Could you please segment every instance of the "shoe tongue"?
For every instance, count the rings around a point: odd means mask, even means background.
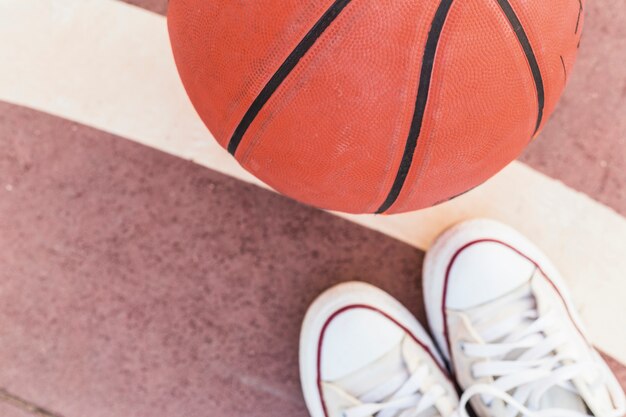
[[[588,408],[581,396],[576,393],[557,386],[555,386],[548,390],[543,396],[540,402],[540,409],[548,409],[553,408],[576,411],[584,414],[588,414]]]
[[[334,382],[348,393],[356,398],[360,398],[374,390],[378,389],[383,384],[395,385],[399,388],[410,376],[409,371],[406,365],[403,353],[403,344],[403,340],[382,356],[358,370]],[[392,383],[397,380],[396,384]]]
[[[584,414],[588,414],[588,408],[582,397],[577,393],[572,385],[574,391],[563,388],[559,386],[555,386],[546,391],[539,402],[539,410],[554,408],[566,410],[576,411]],[[511,302],[518,298],[533,295],[533,290],[532,283],[528,283],[511,292],[505,297]],[[521,350],[513,351],[504,357],[505,360],[514,361],[525,352],[525,348]],[[545,310],[549,306],[543,305],[541,298],[536,300],[537,304],[536,308],[541,312]],[[534,320],[528,319],[525,325],[531,325]],[[539,276],[542,272],[536,271],[534,276]],[[506,307],[503,307],[503,311],[506,312]]]
[[[585,414],[589,414],[589,409],[585,401],[578,391],[574,384],[571,384],[571,389],[566,389],[559,386],[554,386],[547,391],[540,400],[540,405],[542,409],[549,408],[556,408],[575,411]],[[537,282],[546,282],[546,276],[540,270],[536,270],[531,288],[536,295],[537,307],[540,314],[545,314],[551,307],[551,303],[546,299],[539,295],[542,293],[537,291]]]

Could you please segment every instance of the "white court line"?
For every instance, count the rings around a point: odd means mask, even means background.
[[[262,186],[215,143],[193,110],[182,88],[171,55],[164,17],[114,0],[0,0],[0,99],[70,119],[138,142],[198,163],[233,177]],[[421,212],[390,217],[340,215],[422,249],[428,248],[436,235],[449,226],[461,220],[477,217],[495,218],[514,226],[536,241],[555,261],[567,278],[594,341],[607,352],[626,364],[626,220],[605,206],[520,163],[513,163],[493,180],[471,193],[448,204]]]

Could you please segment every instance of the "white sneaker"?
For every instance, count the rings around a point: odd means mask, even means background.
[[[334,287],[320,296],[310,308],[304,320],[300,343],[300,374],[305,399],[312,417],[451,417],[458,405],[458,397],[454,386],[444,370],[443,362],[436,352],[434,344],[415,318],[399,302],[383,291],[365,283],[348,283]]]
[[[423,285],[429,322],[437,343],[450,365],[461,388],[465,390],[459,415],[466,416],[465,406],[469,400],[479,417],[508,417],[525,416],[576,417],[592,415],[598,417],[621,417],[626,411],[624,394],[607,365],[585,337],[584,329],[564,283],[555,268],[538,248],[511,228],[489,220],[477,220],[459,225],[443,235],[425,257]]]

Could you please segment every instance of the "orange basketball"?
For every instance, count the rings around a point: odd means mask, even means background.
[[[511,162],[538,133],[557,104],[575,60],[583,24],[583,0],[248,0],[170,0],[169,27],[175,59],[186,89],[199,114],[221,145],[232,153],[242,166],[272,187],[293,198],[318,207],[354,213],[397,213],[415,210],[443,202],[480,184]]]

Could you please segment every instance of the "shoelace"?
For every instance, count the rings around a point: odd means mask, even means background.
[[[473,397],[480,396],[487,405],[495,399],[501,400],[508,406],[507,417],[594,417],[575,411],[555,408],[536,411],[528,407],[538,408],[542,396],[552,388],[557,386],[571,392],[577,392],[571,380],[582,374],[596,374],[597,378],[596,384],[606,385],[614,402],[614,409],[606,415],[595,417],[623,417],[626,413],[626,402],[621,389],[613,379],[608,379],[604,369],[594,362],[583,362],[574,357],[554,353],[557,349],[568,342],[565,333],[556,333],[547,337],[544,331],[555,324],[555,314],[549,312],[539,318],[534,299],[528,295],[515,300],[504,300],[474,315],[472,319],[477,325],[484,344],[464,344],[463,351],[468,356],[489,361],[475,364],[473,371],[477,378],[488,376],[496,379],[492,385],[477,384],[468,388],[461,397],[459,408],[449,417],[470,417],[466,409]],[[416,417],[435,405],[439,398],[446,395],[445,389],[439,385],[432,384],[428,365],[423,364],[406,381],[404,377],[393,378],[362,397],[363,404],[351,408],[343,412],[343,417],[393,417],[400,414],[404,417]],[[496,313],[507,310],[508,316],[494,324],[490,322]],[[507,358],[514,352],[520,352],[513,358]]]
[[[539,409],[542,396],[552,388],[557,387],[573,393],[578,393],[572,381],[580,375],[597,375],[595,384],[605,385],[613,398],[615,408],[605,417],[622,417],[626,412],[626,404],[620,387],[615,384],[614,380],[607,377],[604,369],[594,362],[583,362],[574,357],[555,353],[557,349],[567,344],[567,335],[561,331],[546,337],[545,330],[553,328],[556,322],[554,311],[539,317],[534,297],[528,294],[516,300],[504,300],[505,305],[494,305],[470,317],[485,343],[480,345],[467,343],[461,346],[464,354],[473,359],[484,360],[475,364],[472,369],[475,379],[486,377],[495,378],[492,385],[478,384],[469,388],[461,398],[461,404],[457,413],[458,417],[469,417],[465,409],[469,401],[478,394],[487,405],[495,399],[501,399],[507,406],[506,417],[515,417],[519,415],[526,417],[591,417],[586,414],[570,410],[554,409],[535,411]],[[495,311],[507,311],[508,315],[494,324]]]
[[[439,385],[431,383],[429,364],[423,364],[404,382],[393,378],[362,397],[363,404],[351,408],[343,412],[343,417],[367,417],[376,415],[378,417],[391,417],[403,413],[409,412],[402,415],[408,417],[416,417],[433,406],[440,397],[446,395],[445,389]]]

